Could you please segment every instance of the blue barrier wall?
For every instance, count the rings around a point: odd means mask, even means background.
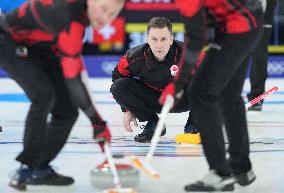
[[[118,62],[121,56],[84,56],[84,59],[86,66],[88,72],[90,77],[111,77],[111,75],[112,71]],[[271,56],[269,57],[268,72],[268,76],[271,78],[284,78],[284,56]],[[0,69],[0,77],[6,77],[7,75],[4,71]]]
[[[27,0],[0,0],[0,11],[4,13],[8,13],[10,12],[19,6]]]

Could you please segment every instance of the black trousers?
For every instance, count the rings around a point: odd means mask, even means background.
[[[227,35],[229,34],[217,34],[213,42],[221,48],[210,48],[200,68],[195,75],[189,87],[186,91],[190,103],[191,115],[196,127],[200,130],[203,148],[206,157],[209,164],[210,169],[214,169],[221,174],[225,175],[230,173],[232,169],[236,173],[246,172],[252,168],[249,156],[249,142],[247,126],[245,106],[241,95],[247,67],[247,63],[244,63],[244,60],[254,48],[261,34],[261,29],[258,30],[247,33]],[[225,147],[222,129],[221,118],[225,125],[229,142],[230,165],[226,160],[225,153]]]
[[[15,51],[18,46],[7,34],[0,32],[0,66],[8,73],[11,78],[15,80],[24,91],[30,100],[31,104],[25,121],[24,144],[23,150],[16,159],[20,162],[35,168],[49,164],[49,162],[55,158],[64,145],[70,133],[72,127],[78,116],[78,111],[71,101],[70,97],[65,84],[58,58],[54,56],[54,55],[49,47],[41,46],[30,47],[28,56],[24,58],[17,55]],[[51,114],[51,119],[47,123],[48,115]]]
[[[267,77],[267,73],[268,57],[269,53],[268,52],[268,46],[269,44],[272,31],[273,20],[274,12],[276,4],[276,0],[269,0],[268,2],[267,0],[267,5],[266,12],[264,18],[263,33],[258,43],[251,56],[246,59],[244,63],[248,63],[251,61],[250,81],[251,85],[251,90],[248,94],[247,96],[249,100],[251,100],[265,92],[265,84]]]
[[[147,121],[158,118],[157,113],[160,113],[162,107],[159,103],[159,99],[161,92],[156,91],[149,87],[145,85],[142,81],[128,77],[124,77],[126,78],[121,78],[114,81],[111,87],[111,92],[114,98],[119,105],[124,108],[128,110],[132,113],[137,117],[139,121],[144,122],[142,121]],[[175,105],[171,112],[176,113],[181,112],[185,112],[189,110],[189,105],[185,96]]]

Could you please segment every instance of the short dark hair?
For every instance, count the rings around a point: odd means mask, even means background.
[[[167,27],[171,34],[172,32],[172,24],[167,18],[163,17],[154,17],[150,19],[147,26],[147,33],[149,33],[150,28],[162,28]]]

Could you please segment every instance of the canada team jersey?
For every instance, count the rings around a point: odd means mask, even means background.
[[[124,77],[131,77],[139,80],[149,87],[156,91],[162,91],[168,83],[172,81],[175,74],[173,71],[178,71],[178,65],[180,61],[183,43],[176,40],[175,39],[164,61],[157,61],[154,56],[148,44],[143,44],[133,48],[129,49],[126,54],[122,57],[112,73],[112,80],[113,82],[118,79]],[[199,59],[190,73],[194,73],[199,67],[203,58],[205,53],[202,53]],[[190,77],[187,78],[190,79]]]
[[[212,19],[222,32],[227,33],[238,33],[247,32],[252,29],[257,27],[257,24],[254,12],[262,8],[259,0],[189,0],[176,0],[176,4],[182,15],[189,18],[194,16],[198,13],[200,9],[204,8],[207,13],[209,18]]]
[[[186,33],[185,44],[187,52],[187,55],[191,54],[190,57],[182,55],[182,62],[186,58],[190,58],[186,62],[187,64],[180,63],[180,68],[181,70],[174,79],[182,84],[187,83],[187,75],[190,71],[194,62],[198,58],[198,54],[203,48],[207,39],[207,29],[208,21],[210,21],[210,26],[215,29],[215,34],[238,34],[246,33],[261,27],[261,19],[263,15],[262,3],[258,0],[176,0],[175,2],[176,6],[180,13],[184,18],[185,29]]]
[[[40,43],[50,43],[55,52],[59,57],[65,78],[72,78],[79,74],[84,67],[81,57],[81,53],[83,44],[82,41],[84,36],[85,28],[89,23],[86,14],[86,0],[30,0],[11,13],[5,16],[4,25],[5,31],[9,33],[14,40],[27,46]]]

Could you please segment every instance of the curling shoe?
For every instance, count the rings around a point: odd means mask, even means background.
[[[53,168],[50,166],[49,165],[36,169],[34,169],[32,173],[31,179],[27,181],[27,184],[34,185],[46,185],[63,186],[70,185],[74,183],[74,179],[71,177],[64,176],[55,172]]]
[[[261,101],[257,103],[248,108],[248,111],[262,111],[262,103],[263,105],[262,101]]]
[[[201,180],[199,180],[196,182],[185,186],[185,191],[192,192],[205,192],[224,191],[233,191],[234,189],[234,184],[236,183],[236,179],[232,174],[227,176],[221,176],[217,174],[215,170],[211,170],[210,169],[209,174],[205,175]]]
[[[28,166],[24,164],[22,164],[18,170],[15,173],[12,177],[10,182],[9,185],[10,186],[18,190],[22,191],[26,190],[26,185],[28,180],[31,179],[32,173],[32,169]]]
[[[184,127],[184,134],[195,134],[200,133],[199,129],[198,129],[195,127],[191,125],[191,123],[190,114],[187,120],[186,125]]]
[[[255,181],[256,177],[255,173],[251,170],[245,173],[235,174],[234,173],[236,180],[237,178],[237,183],[241,185],[241,186],[245,186],[249,185],[253,182]]]
[[[159,121],[154,121],[150,120],[152,121],[148,121],[146,125],[143,127],[141,128],[143,129],[142,133],[135,136],[134,139],[135,142],[144,143],[150,143],[152,138],[154,134],[154,131],[158,122]],[[162,131],[161,136],[164,136],[166,133],[166,129],[165,127]]]

